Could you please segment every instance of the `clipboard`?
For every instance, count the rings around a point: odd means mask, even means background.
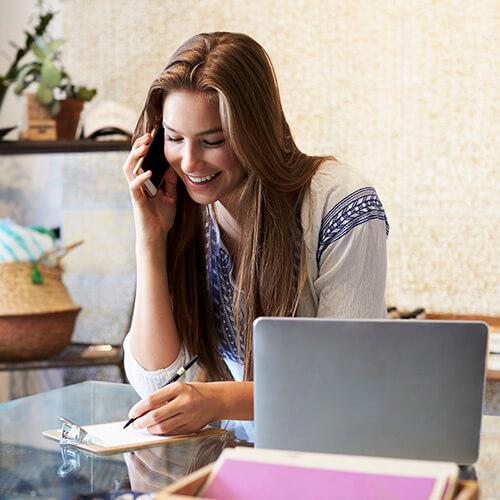
[[[148,448],[170,443],[175,444],[185,441],[190,441],[197,440],[216,435],[224,435],[226,431],[214,428],[206,428],[194,433],[176,436],[153,436],[157,439],[153,439],[143,442],[137,442],[110,446],[91,443],[76,443],[70,445],[80,449],[98,455],[107,455],[118,454],[136,450]],[[44,430],[42,434],[45,438],[59,442],[61,438],[61,429]],[[85,426],[86,429],[91,431],[93,425]]]

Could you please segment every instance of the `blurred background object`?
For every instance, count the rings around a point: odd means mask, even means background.
[[[91,101],[96,94],[97,90],[75,84],[63,66],[60,48],[65,41],[60,38],[54,38],[50,33],[50,25],[55,13],[45,8],[43,2],[38,1],[38,17],[32,29],[24,31],[25,39],[22,45],[18,45],[14,42],[9,42],[15,50],[15,56],[5,73],[0,76],[0,110],[9,85],[15,84],[15,93],[18,95],[27,94],[22,121],[26,125],[20,129],[20,138],[32,140],[74,139],[84,101]],[[28,93],[28,91],[34,88],[36,93]]]
[[[105,100],[97,103],[88,107],[82,117],[80,125],[80,132],[76,134],[83,139],[114,140],[123,139],[130,140],[132,136],[137,120],[137,114],[135,110],[125,105],[115,101],[109,100]]]
[[[60,352],[69,344],[80,307],[73,303],[62,281],[63,270],[60,263],[63,256],[83,242],[61,247],[55,245],[55,235],[49,230],[39,227],[22,227],[7,219],[0,219],[0,361],[26,361],[47,358]]]

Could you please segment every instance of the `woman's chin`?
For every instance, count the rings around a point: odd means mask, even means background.
[[[218,197],[213,195],[206,194],[194,193],[190,191],[188,191],[190,198],[196,203],[202,205],[208,205],[213,203],[218,200]]]

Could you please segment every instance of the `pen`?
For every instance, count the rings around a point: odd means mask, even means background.
[[[166,382],[160,387],[162,388],[176,381],[190,368],[198,361],[199,358],[196,354],[186,365],[182,367]],[[139,417],[135,417],[130,419],[129,419],[127,423],[124,425],[123,429],[127,428],[130,424],[134,422]]]

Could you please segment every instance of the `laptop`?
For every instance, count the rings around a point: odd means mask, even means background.
[[[255,443],[256,447],[332,453],[449,461],[459,464],[471,464],[477,461],[485,381],[488,328],[483,322],[414,320],[358,320],[307,318],[259,318],[254,323],[254,387]]]

